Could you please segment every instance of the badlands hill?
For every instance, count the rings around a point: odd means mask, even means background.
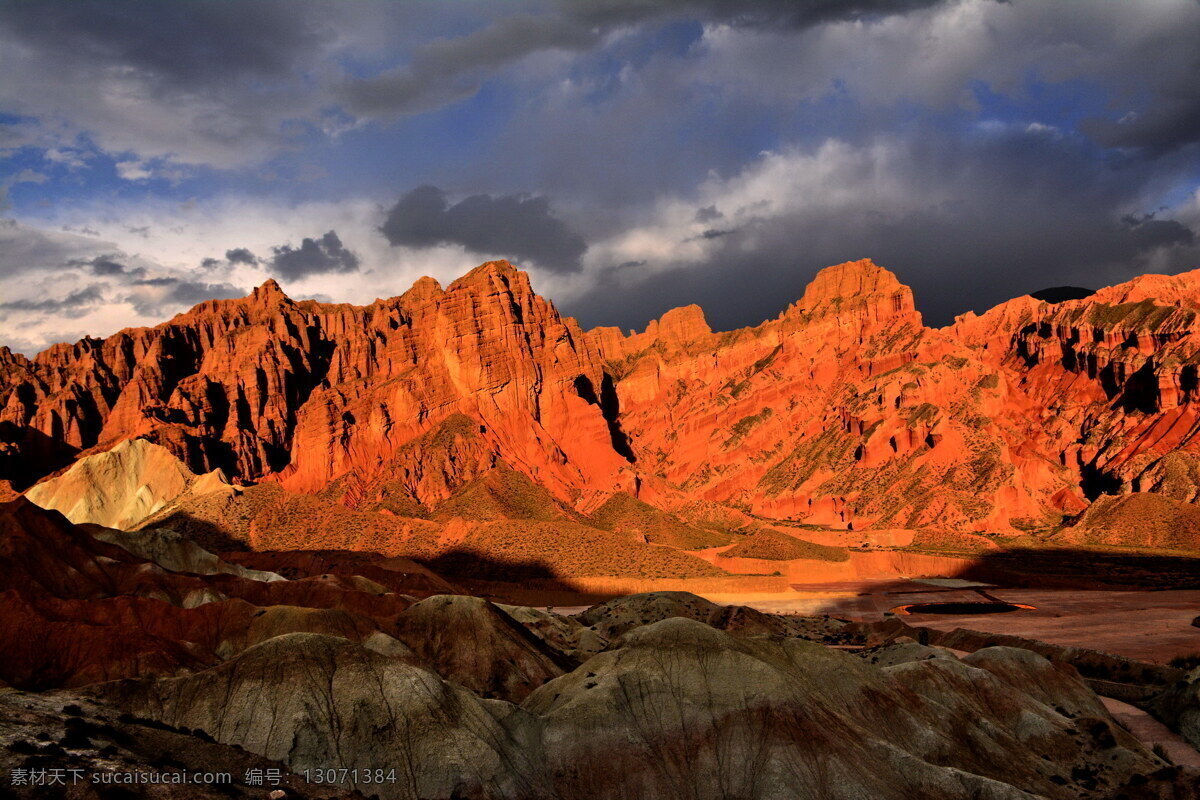
[[[1056,303],[1024,296],[939,330],[924,327],[910,290],[890,272],[866,260],[827,267],[779,317],[752,328],[714,333],[697,306],[673,309],[640,333],[607,328],[585,331],[533,291],[525,274],[502,261],[484,264],[445,288],[425,277],[399,297],[360,306],[291,300],[270,280],[246,298],[205,302],[161,325],[52,347],[30,360],[0,347],[0,478],[74,521],[127,528],[170,527],[213,549],[360,549],[439,560],[469,574],[714,577],[720,559],[845,561],[847,544],[986,540],[1088,525],[1057,541],[1196,549],[1195,537],[1137,535],[1137,508],[1148,507],[1160,519],[1187,518],[1200,490],[1198,429],[1200,272],[1147,277]],[[1085,513],[1093,503],[1148,492],[1153,505],[1125,503],[1116,516]]]
[[[140,770],[230,771],[231,785],[91,787],[57,795],[32,785],[5,787],[11,797],[152,798],[267,797],[272,788],[246,785],[247,769],[276,770],[287,797],[597,800],[652,797],[668,800],[852,800],[856,798],[958,800],[1197,798],[1200,772],[1173,766],[1120,726],[1069,660],[963,638],[950,650],[918,644],[897,620],[871,626],[822,617],[780,617],[737,606],[718,606],[684,591],[618,597],[573,616],[463,596],[427,571],[391,558],[339,559],[340,571],[322,554],[273,554],[281,573],[242,570],[179,539],[152,539],[77,524],[21,498],[0,505],[0,764],[6,776],[50,767],[94,774]],[[1195,691],[1182,671],[1142,665],[1177,682],[1156,687],[1167,717],[1196,715]],[[305,769],[356,770],[333,787],[304,781]]]

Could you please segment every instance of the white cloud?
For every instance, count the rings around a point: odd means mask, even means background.
[[[69,310],[10,310],[0,313],[0,342],[30,354],[67,335],[107,336],[125,327],[156,324],[204,298],[173,292],[177,285],[136,284],[138,279],[167,278],[188,285],[235,286],[247,291],[270,277],[269,258],[274,247],[286,244],[298,246],[303,239],[335,230],[344,244],[358,256],[362,264],[357,272],[309,275],[297,280],[279,279],[285,291],[294,298],[321,297],[362,304],[403,293],[420,277],[430,274],[445,285],[478,264],[482,257],[457,246],[416,249],[390,246],[378,230],[385,211],[379,204],[365,200],[294,205],[255,198],[225,198],[217,201],[81,208],[50,214],[36,226],[0,220],[0,295],[5,302],[62,299],[89,286],[103,286],[103,300]],[[95,275],[79,263],[102,255],[138,273],[133,280],[123,274]],[[223,258],[226,251],[243,247],[262,257],[258,264],[230,263]],[[89,237],[62,231],[66,228],[96,233]]]
[[[898,167],[906,155],[900,142],[885,139],[862,148],[832,138],[813,149],[766,153],[733,177],[709,176],[693,194],[662,199],[645,222],[591,246],[585,259],[592,269],[639,261],[639,276],[703,262],[730,236],[741,237],[745,247],[754,248],[755,222],[811,212],[832,216],[869,207],[877,214],[901,213],[912,206],[914,198]],[[949,199],[935,188],[921,196],[919,203],[935,205]],[[696,210],[710,207],[721,215],[717,220],[700,221]]]
[[[5,181],[6,185],[11,186],[27,183],[32,184],[42,184],[50,180],[45,174],[26,168],[17,173]]]
[[[135,159],[131,160],[121,161],[116,162],[115,166],[118,176],[124,180],[131,181],[136,181],[148,179],[153,175],[152,171],[147,168],[145,162]]]
[[[41,156],[48,162],[66,167],[73,170],[85,167],[92,154],[78,148],[57,146],[45,149]]]

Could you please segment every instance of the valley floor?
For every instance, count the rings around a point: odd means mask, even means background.
[[[1166,664],[1174,657],[1200,653],[1200,629],[1191,624],[1200,613],[1200,590],[1130,591],[988,587],[982,592],[1004,602],[1032,605],[1035,609],[999,614],[955,615],[912,614],[904,617],[907,624],[949,631],[958,628],[1014,635],[1061,645],[1096,649],[1144,661]],[[751,595],[709,594],[708,599],[724,604],[747,605],[770,614],[827,615],[858,621],[878,621],[903,604],[985,601],[977,590],[940,588],[920,582],[889,581],[793,586],[789,592]]]

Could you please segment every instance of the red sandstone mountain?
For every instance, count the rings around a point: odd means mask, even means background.
[[[264,482],[363,512],[387,512],[415,529],[502,518],[580,523],[648,541],[646,532],[691,525],[697,531],[742,528],[758,517],[837,528],[1007,531],[1053,527],[1103,493],[1158,492],[1171,502],[1193,502],[1200,486],[1197,406],[1200,273],[1147,277],[1055,305],[1024,296],[940,330],[924,327],[908,287],[868,260],[828,267],[781,316],[753,328],[713,333],[697,306],[675,309],[638,334],[603,327],[587,332],[532,291],[527,276],[504,262],[487,263],[445,288],[422,278],[406,294],[362,307],[291,300],[271,280],[244,299],[206,302],[162,325],[52,347],[30,360],[0,348],[0,476],[22,488],[86,455],[140,436],[167,447],[195,474],[219,469],[236,482]],[[628,497],[671,517],[634,530],[586,520],[617,497]]]
[[[689,588],[783,586],[799,573],[859,577],[877,555],[893,573],[924,569],[906,545],[960,540],[996,549],[988,534],[1033,529],[1047,544],[1197,548],[1196,328],[1200,275],[1152,276],[1057,305],[1023,297],[939,331],[923,327],[908,288],[868,261],[830,267],[779,318],[737,332],[713,333],[696,306],[671,311],[640,334],[581,329],[532,292],[525,276],[501,261],[481,267],[443,291],[427,278],[401,297],[362,308],[291,301],[271,282],[246,299],[205,303],[163,325],[52,348],[31,361],[0,348],[0,493],[28,490],[0,507],[0,765],[6,773],[50,763],[100,772],[166,763],[208,769],[264,763],[293,770],[403,765],[394,784],[355,787],[378,797],[565,798],[681,797],[1198,798],[1197,774],[1168,764],[1119,726],[1071,664],[1103,655],[1006,637],[1018,650],[961,629],[925,647],[898,618],[873,625],[715,605],[683,591],[620,597],[573,616],[457,594],[465,588],[544,606],[555,591],[623,593],[651,578],[690,578]],[[1167,668],[1129,662],[1163,681],[1128,672],[1104,686],[1155,693],[1158,712],[1194,739],[1195,681]],[[864,539],[890,552],[848,552]]]

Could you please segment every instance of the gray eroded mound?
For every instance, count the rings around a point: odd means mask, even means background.
[[[178,533],[167,529],[147,529],[136,531],[127,531],[96,527],[89,530],[96,539],[116,545],[139,557],[153,562],[169,571],[199,575],[230,574],[248,579],[267,582],[285,580],[282,576],[272,572],[251,569],[227,562]]]
[[[509,732],[500,720],[519,711],[515,707],[484,700],[447,682],[411,658],[386,654],[342,638],[300,633],[275,637],[210,670],[179,678],[119,682],[100,685],[90,690],[139,716],[152,718],[173,726],[204,730],[216,739],[288,764],[295,771],[321,768],[370,769],[394,766],[398,782],[383,786],[388,798],[447,798],[463,788],[480,797],[544,797],[540,788],[527,782],[539,775],[525,754],[535,749]]]
[[[1027,651],[991,647],[961,661],[946,653],[895,653],[888,667],[796,637],[732,635],[696,620],[675,616],[630,630],[577,668],[533,689],[520,706],[479,697],[445,680],[400,646],[299,633],[274,638],[213,669],[178,678],[117,682],[89,690],[139,715],[209,732],[217,739],[283,761],[295,771],[314,766],[403,768],[396,784],[360,788],[387,798],[555,798],[559,800],[626,800],[636,798],[784,800],[1002,800],[1114,796],[1136,776],[1150,775],[1166,765],[1115,725],[1086,685],[1072,672]],[[460,597],[444,609],[433,603],[416,617],[427,631],[446,619],[491,648],[463,674],[463,645],[443,668],[463,682],[488,663],[508,680],[520,672],[495,662],[510,642],[483,601]]]
[[[495,605],[476,597],[457,595],[437,595],[415,603],[396,618],[395,634],[444,677],[485,697],[519,702],[535,688],[573,668],[577,663],[550,648],[546,643]]]
[[[746,606],[722,606],[686,591],[662,591],[623,596],[592,607],[578,615],[578,619],[606,639],[611,639],[640,626],[675,617],[690,619],[739,635],[781,635],[808,638],[826,638],[837,635],[845,625],[837,620],[811,617],[789,617],[767,614]]]

